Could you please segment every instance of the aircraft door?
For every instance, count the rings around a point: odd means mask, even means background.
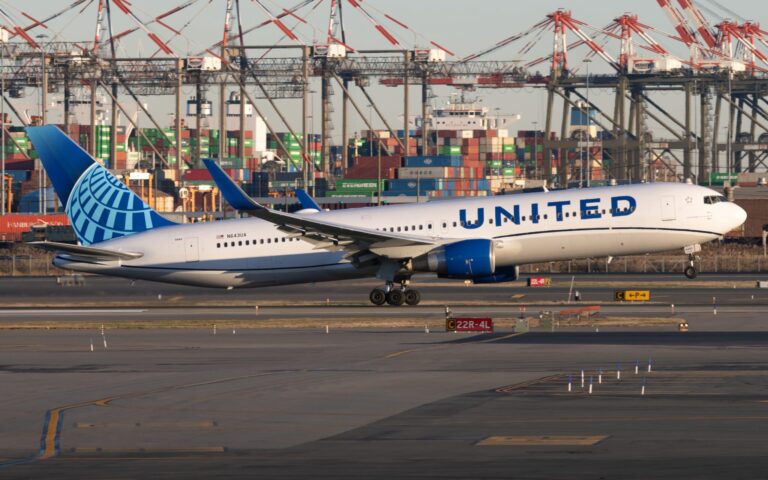
[[[675,220],[676,216],[675,207],[675,200],[674,196],[663,196],[661,199],[661,220],[666,221]]]
[[[197,237],[184,238],[185,260],[187,262],[195,262],[199,261],[199,246]]]

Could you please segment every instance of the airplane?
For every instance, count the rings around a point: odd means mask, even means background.
[[[584,258],[642,254],[683,248],[690,258],[685,273],[690,279],[696,276],[695,257],[702,243],[717,239],[745,222],[746,212],[715,191],[697,185],[678,183],[652,183],[549,191],[331,211],[322,211],[308,195],[299,214],[270,209],[252,200],[213,160],[203,160],[230,206],[251,217],[203,223],[177,224],[159,215],[58,128],[50,124],[26,129],[63,204],[80,243],[31,242],[37,247],[56,252],[53,264],[64,269],[142,280],[231,289],[375,277],[384,283],[370,292],[369,299],[375,305],[417,305],[422,297],[409,283],[415,273],[433,273],[442,278],[469,280],[477,284],[516,281],[521,264]]]

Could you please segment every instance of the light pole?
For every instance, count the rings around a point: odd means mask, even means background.
[[[586,93],[587,103],[586,107],[587,117],[587,135],[586,146],[587,150],[586,161],[586,168],[581,170],[586,176],[586,184],[589,188],[591,177],[591,147],[590,143],[591,137],[591,115],[590,92],[590,73],[589,69],[591,60],[588,58],[583,61],[586,65]]]
[[[532,156],[534,165],[534,178],[538,179],[538,157],[537,153],[538,139],[538,121],[533,121],[532,123],[534,127],[534,147]],[[547,176],[546,171],[544,175],[545,180]]]
[[[377,200],[377,206],[381,206],[381,185],[382,181],[381,166],[381,146],[380,137],[378,133],[376,133],[377,143]],[[374,134],[372,124],[372,114],[373,104],[367,105],[369,112],[369,122],[371,139],[370,144],[373,145],[372,139]]]
[[[5,58],[4,53],[6,44],[7,32],[3,29],[0,33],[0,80],[2,95],[2,99],[0,99],[0,116],[2,124],[2,150],[0,154],[2,167],[2,193],[0,196],[2,203],[0,207],[0,213],[5,216],[6,212],[7,194],[6,188],[7,184],[6,179],[6,134],[5,109],[4,111],[6,89],[5,88],[5,71],[4,66]]]
[[[48,35],[44,34],[40,34],[35,37],[40,41],[41,49],[41,78],[40,101],[40,120],[43,125],[47,122],[46,113],[47,83],[46,60],[46,55],[42,44]],[[41,168],[39,168],[40,163],[38,159],[38,183],[39,187],[38,202],[40,206],[40,214],[47,213],[46,183],[46,172]]]
[[[727,73],[728,75],[728,87],[729,113],[727,129],[727,144],[726,153],[727,157],[726,161],[727,177],[730,185],[731,173],[733,169],[732,160],[731,148],[732,125],[734,105],[733,106],[732,87],[732,71],[730,68]]]

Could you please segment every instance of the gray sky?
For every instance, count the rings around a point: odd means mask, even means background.
[[[535,2],[512,0],[366,0],[362,4],[375,16],[407,47],[424,46],[427,41],[434,40],[462,57],[485,48],[504,38],[526,30],[560,7],[570,10],[574,17],[596,27],[606,26],[613,18],[627,12],[638,14],[640,21],[665,32],[673,32],[673,26],[655,0],[615,0],[610,2],[585,0],[539,0]],[[197,52],[220,39],[223,24],[225,0],[200,0],[189,8],[167,19],[167,23],[177,29],[185,25],[184,35],[171,41],[174,50],[181,56]],[[544,98],[540,90],[527,88],[510,90],[481,90],[471,95],[481,98],[486,106],[500,108],[503,113],[519,113],[523,115],[519,128],[529,128],[534,121],[543,126]],[[67,13],[53,22],[44,33],[59,40],[91,40],[94,34],[96,13],[95,2],[80,11]],[[392,48],[361,12],[344,3],[344,16],[348,43],[355,48]],[[37,18],[42,18],[71,4],[73,0],[1,0],[0,7],[23,25],[29,22],[19,14],[22,9]],[[545,32],[531,51],[522,56],[518,51],[524,42],[519,42],[483,58],[503,60],[529,60],[549,54],[552,48],[552,32]],[[314,13],[303,13],[313,28],[303,25],[298,30],[301,40],[310,43],[323,40],[326,31],[329,0],[325,1]],[[768,23],[764,0],[718,0],[723,4],[747,19]],[[402,90],[379,87],[371,90],[391,121],[397,125],[402,102]],[[134,11],[144,21],[180,4],[183,0],[132,0]],[[149,54],[157,50],[146,35],[137,31],[122,42],[124,55]],[[248,44],[296,43],[286,39],[276,26],[270,25],[245,37]],[[259,5],[251,0],[241,0],[244,29],[268,18]],[[687,57],[686,47],[657,33],[650,34],[676,55]],[[135,24],[113,6],[114,30],[121,31]],[[296,4],[298,0],[262,0],[261,4],[274,12]],[[300,101],[279,102],[296,128]],[[170,108],[170,99],[150,98],[149,102],[153,111],[163,113]],[[709,19],[715,19],[708,10],[723,14],[712,0],[697,0]],[[598,103],[609,105],[612,94],[595,90],[591,94]],[[383,18],[384,12],[408,25],[417,35],[402,29]],[[596,58],[590,68],[593,73],[610,72],[610,67]],[[571,53],[571,66],[580,66],[585,51],[583,47]],[[444,102],[455,89],[435,87],[438,102]],[[156,24],[149,27],[163,39],[172,38],[172,33]],[[605,48],[613,57],[618,57],[618,42],[614,41]],[[418,92],[414,89],[412,111],[416,111]],[[537,67],[545,73],[549,67],[545,63]],[[291,27],[298,22],[289,18],[285,23]],[[353,119],[353,128],[359,128],[359,120]],[[319,102],[314,108],[319,117]]]

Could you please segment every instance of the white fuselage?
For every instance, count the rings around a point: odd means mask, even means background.
[[[647,253],[668,250],[711,241],[742,224],[745,218],[744,211],[732,203],[706,200],[721,195],[704,187],[674,183],[649,184],[566,190],[450,200],[418,204],[361,208],[311,214],[328,222],[433,239],[493,239],[497,268],[538,262]],[[280,230],[273,224],[253,217],[215,222],[167,226],[97,244],[99,248],[144,254],[140,259],[117,261],[82,261],[62,253],[53,260],[56,265],[73,270],[132,278],[211,287],[252,287],[366,277],[374,275],[378,266],[355,268],[345,250],[318,248],[316,244]]]

